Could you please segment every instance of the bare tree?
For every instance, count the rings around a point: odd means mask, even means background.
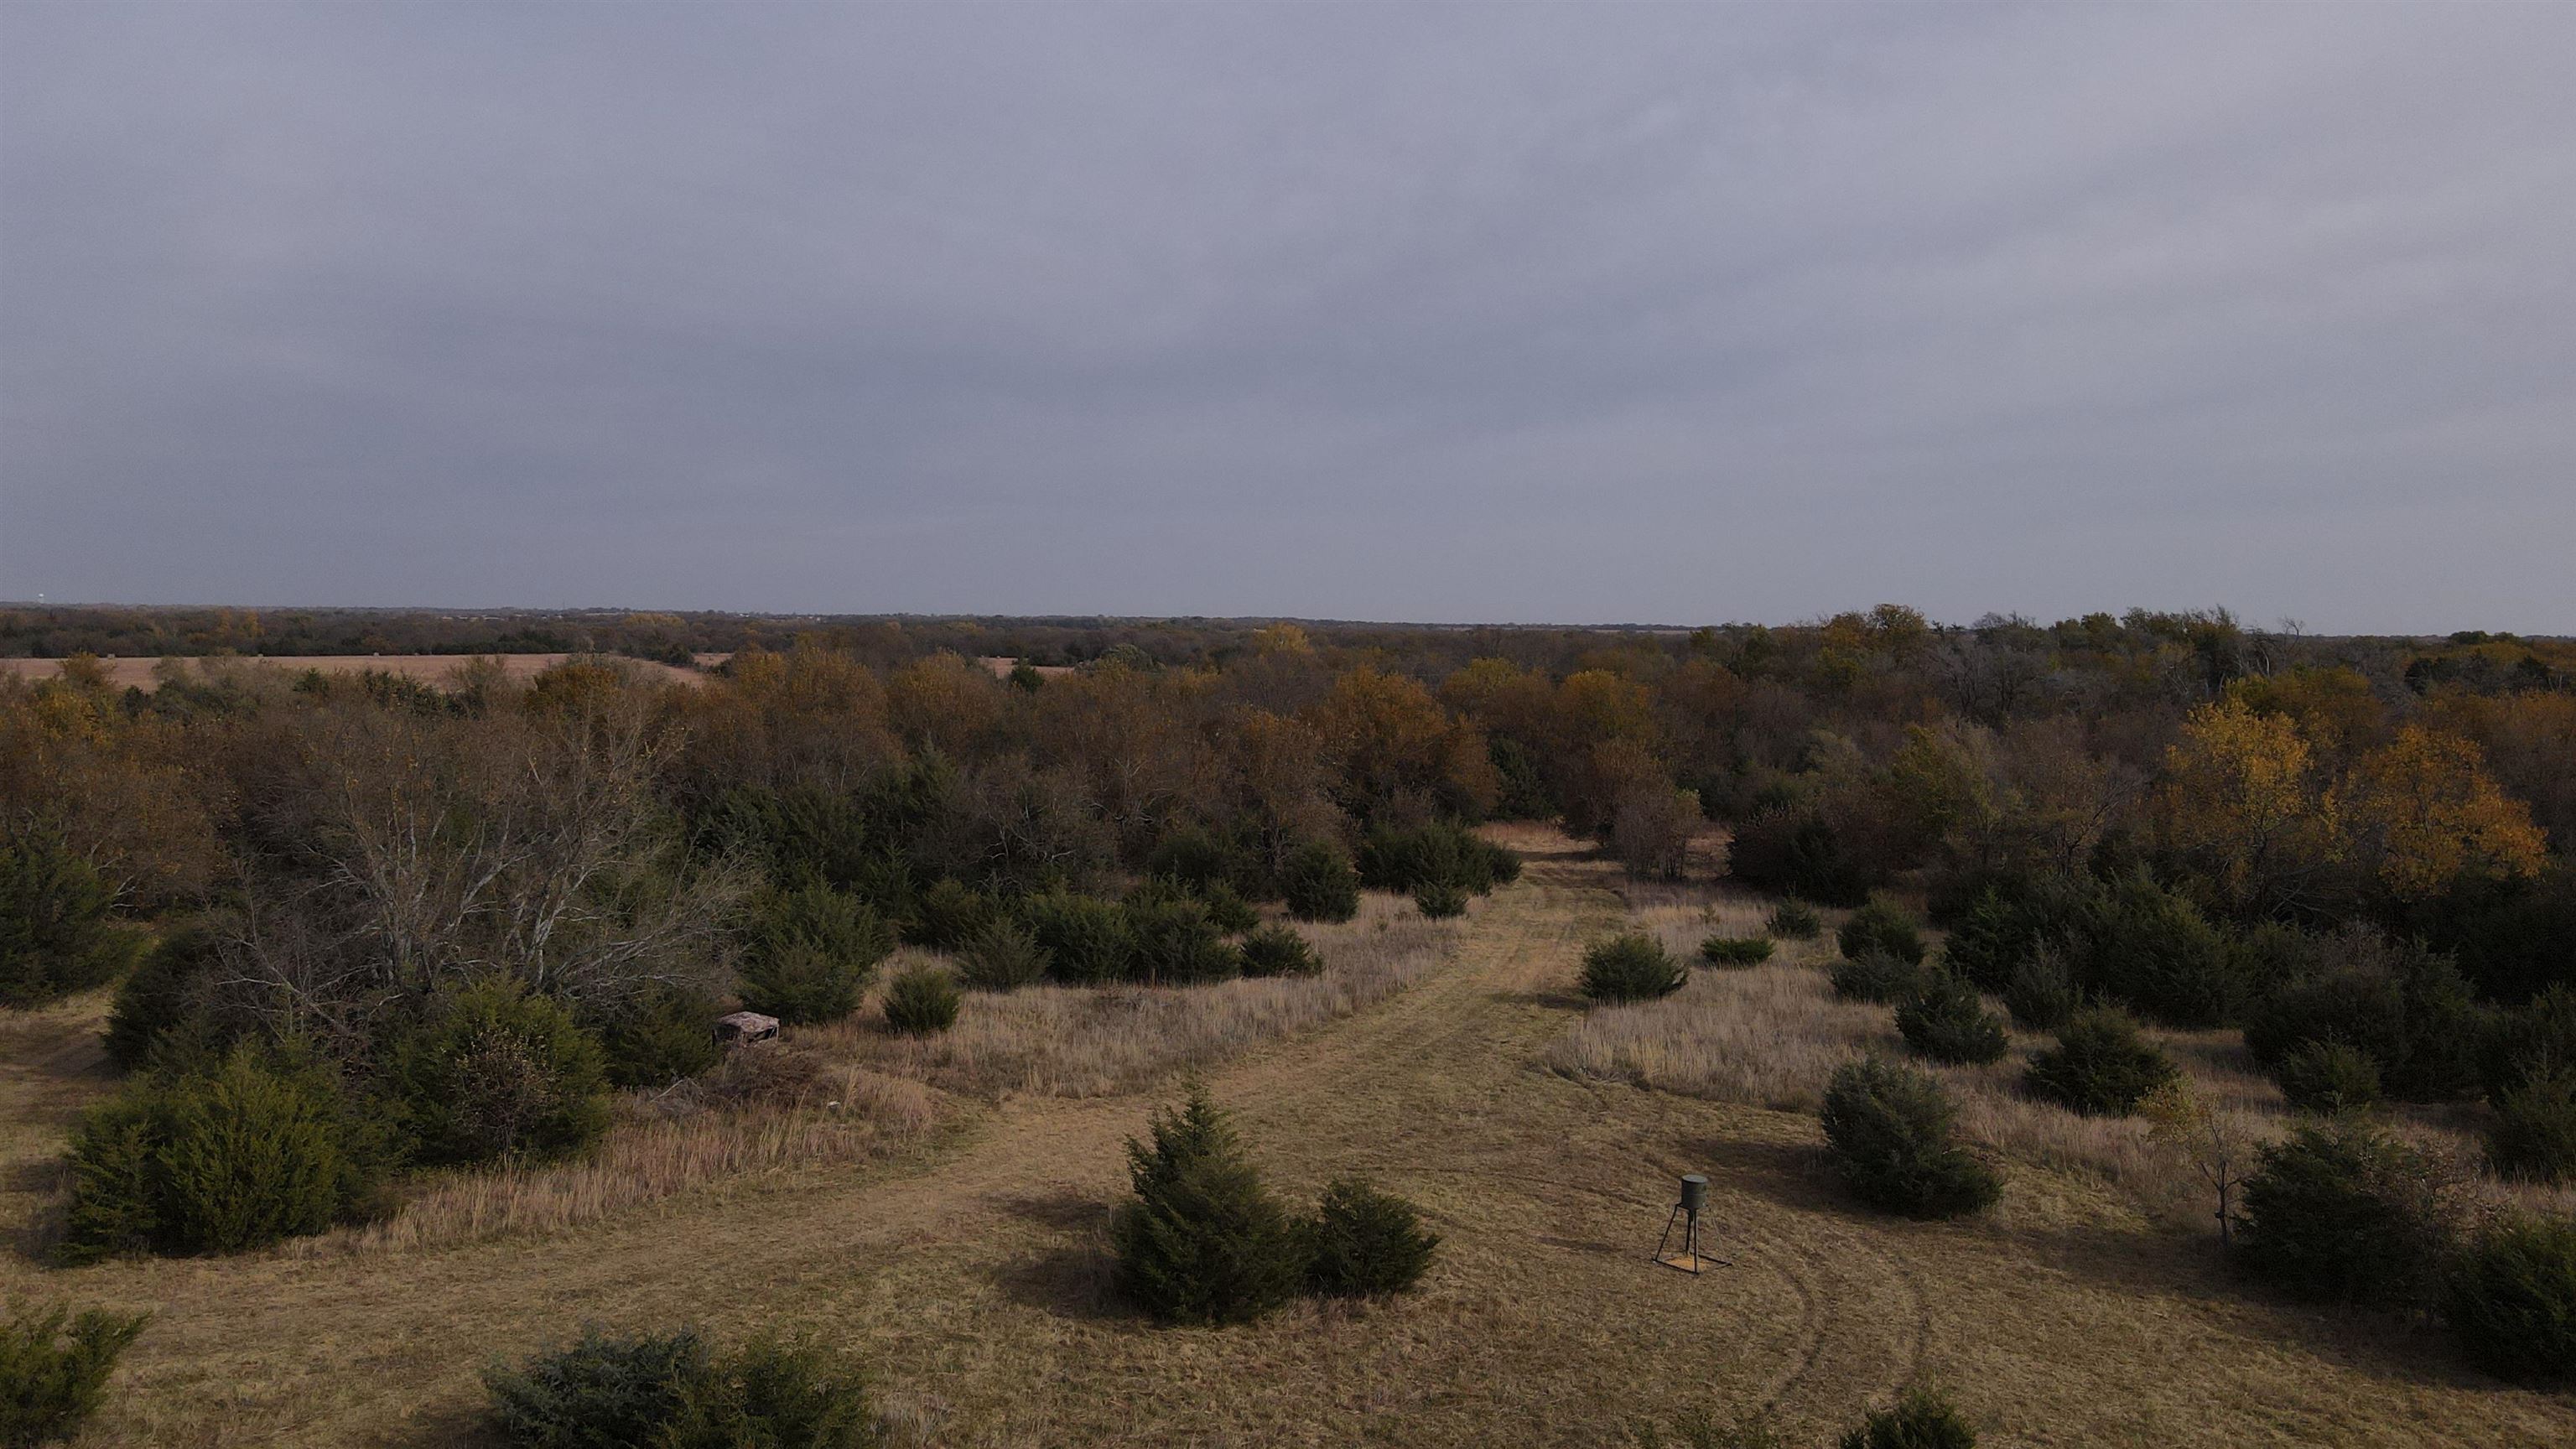
[[[639,699],[616,693],[572,713],[429,718],[371,709],[332,713],[305,747],[307,797],[283,800],[268,821],[285,848],[250,884],[243,924],[227,953],[236,987],[297,1019],[351,1031],[386,1003],[416,1002],[475,974],[503,973],[568,1001],[613,1002],[660,983],[704,984],[723,970],[725,927],[745,884],[732,862],[693,863],[651,789],[664,754]]]
[[[2149,1094],[2140,1104],[2139,1113],[2148,1123],[2152,1138],[2181,1152],[2215,1193],[2217,1220],[2222,1247],[2232,1243],[2233,1195],[2248,1173],[2262,1142],[2239,1116],[2212,1103],[2193,1089],[2186,1079],[2176,1077]]]

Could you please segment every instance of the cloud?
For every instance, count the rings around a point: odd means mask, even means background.
[[[2576,508],[2576,95],[2562,81],[2576,14],[2557,7],[624,7],[620,6],[11,6],[0,64],[0,594],[139,601],[587,604],[851,611],[1262,613],[1448,620],[1774,620],[1891,598],[1946,616],[2217,603],[2327,629],[2576,628],[2563,562]]]

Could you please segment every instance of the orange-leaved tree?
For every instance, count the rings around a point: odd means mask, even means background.
[[[1435,802],[1445,809],[1479,815],[1494,804],[1498,784],[1480,731],[1451,715],[1423,684],[1411,678],[1364,666],[1341,675],[1307,717],[1340,769],[1355,812],[1366,815],[1388,802],[1406,797]]]

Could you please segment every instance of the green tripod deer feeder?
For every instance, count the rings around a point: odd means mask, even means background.
[[[1697,1275],[1704,1266],[1732,1266],[1732,1261],[1711,1256],[1703,1251],[1700,1235],[1700,1219],[1707,1200],[1708,1179],[1699,1173],[1681,1176],[1681,1195],[1671,1212],[1653,1259],[1658,1264]],[[1681,1242],[1678,1249],[1670,1249],[1677,1225],[1681,1231]]]

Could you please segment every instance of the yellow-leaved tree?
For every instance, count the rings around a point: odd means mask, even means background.
[[[2181,739],[2167,750],[2158,817],[2167,844],[2197,864],[2235,910],[2265,913],[2302,900],[2342,853],[2334,798],[2324,789],[2309,744],[2292,718],[2261,713],[2232,697],[2195,708],[2184,723]]]
[[[2505,794],[2485,771],[2483,753],[2476,743],[2460,736],[2409,724],[2389,744],[2362,757],[2336,794],[2356,849],[2371,863],[2381,884],[2402,901],[2430,897],[2465,870],[2517,877],[2536,873],[2545,861],[2546,842],[2526,803]]]
[[[2339,760],[2349,758],[2349,752],[2385,737],[2384,711],[2366,675],[2347,667],[2300,667],[2274,675],[2250,675],[2230,682],[2225,696],[2264,714],[2284,715],[2297,722],[2303,735],[2318,750]]]

